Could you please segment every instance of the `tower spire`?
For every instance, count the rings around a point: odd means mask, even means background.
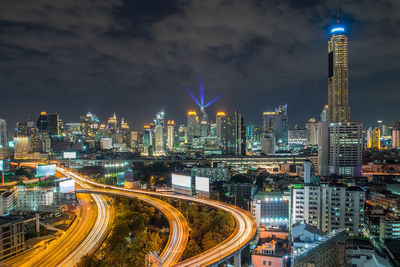
[[[338,9],[340,8],[336,9],[336,14],[337,18],[336,22],[339,23],[340,23],[340,9]]]

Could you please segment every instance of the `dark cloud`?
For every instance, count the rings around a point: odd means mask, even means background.
[[[137,1],[106,0],[102,1],[21,1],[5,0],[0,2],[0,88],[7,101],[3,101],[0,116],[8,119],[12,125],[17,120],[25,120],[29,112],[35,120],[40,110],[58,111],[66,121],[77,121],[80,115],[90,110],[104,118],[115,111],[129,121],[135,128],[139,128],[163,107],[169,117],[183,122],[185,111],[195,106],[184,90],[184,85],[197,92],[199,75],[204,75],[207,99],[225,92],[225,97],[210,108],[210,115],[220,108],[230,111],[240,109],[247,121],[259,122],[262,112],[282,103],[289,103],[289,124],[303,123],[310,117],[317,117],[327,100],[327,45],[329,25],[335,21],[335,11],[339,7],[350,38],[350,100],[353,119],[370,124],[379,119],[389,122],[397,119],[400,109],[396,103],[400,96],[397,89],[400,79],[397,74],[400,66],[400,5],[397,0],[377,1],[372,0],[344,1],[248,1],[236,0],[169,1],[165,0]]]

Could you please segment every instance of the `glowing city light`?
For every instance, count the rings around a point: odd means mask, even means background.
[[[333,28],[331,31],[331,33],[340,32],[338,31],[343,32],[345,31],[343,27],[339,27],[337,28]]]

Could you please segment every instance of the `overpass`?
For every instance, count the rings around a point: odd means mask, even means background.
[[[216,246],[194,257],[173,265],[176,266],[214,266],[233,256],[234,258],[235,266],[240,266],[241,258],[240,259],[241,251],[252,239],[255,236],[257,227],[254,219],[250,213],[238,207],[225,203],[213,200],[202,199],[189,196],[140,190],[134,190],[101,184],[88,179],[86,179],[72,172],[68,172],[72,177],[76,179],[96,187],[100,187],[102,189],[84,189],[84,191],[79,191],[77,192],[98,193],[103,193],[112,194],[118,192],[132,193],[162,197],[168,197],[208,205],[215,208],[223,210],[232,215],[235,220],[236,224],[234,232],[226,239]],[[173,236],[178,234],[175,229],[171,229],[175,232],[170,232]],[[174,253],[180,253],[179,249],[178,251]]]

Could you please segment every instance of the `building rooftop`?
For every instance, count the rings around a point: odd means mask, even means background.
[[[4,216],[0,216],[0,225],[3,225],[11,223],[16,223],[23,220],[24,219],[20,217]]]

